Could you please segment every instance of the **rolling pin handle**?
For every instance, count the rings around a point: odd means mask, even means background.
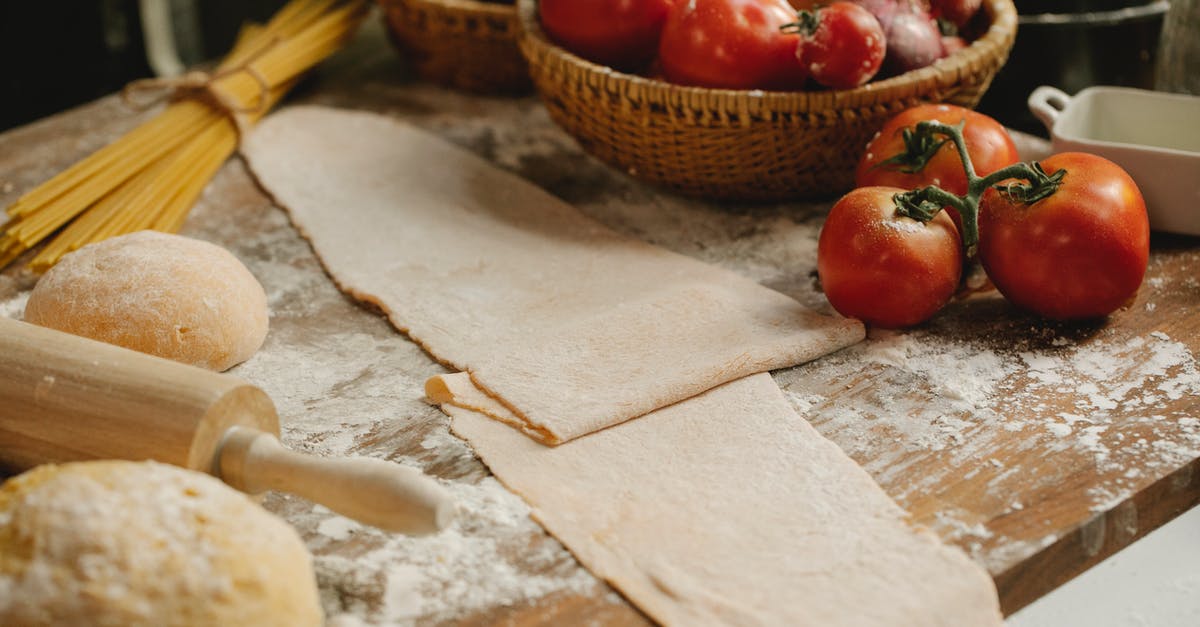
[[[387,530],[417,535],[434,533],[448,526],[457,514],[456,505],[444,488],[418,470],[382,460],[369,458],[326,458],[307,455],[288,450],[273,435],[242,427],[234,427],[228,430],[214,460],[214,474],[237,489],[253,494],[274,490],[296,494],[360,522]]]

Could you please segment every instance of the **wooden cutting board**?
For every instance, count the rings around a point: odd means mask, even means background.
[[[1015,611],[1200,501],[1200,462],[1200,239],[1155,235],[1149,272],[1136,302],[1104,325],[1047,324],[1013,310],[993,293],[955,303],[929,325],[908,334],[874,334],[869,342],[824,360],[775,374],[802,414],[864,466],[915,519],[966,550],[994,575],[1006,614]],[[337,293],[304,243],[236,160],[220,172],[186,225],[184,233],[221,243],[243,259],[267,287],[273,312],[271,336],[260,355],[235,371],[269,391],[284,418],[284,437],[292,446],[332,454],[351,452],[414,462],[477,498],[476,522],[434,546],[359,529],[297,500],[274,496],[266,503],[300,529],[315,554],[327,611],[377,621],[405,619],[460,624],[644,623],[645,619],[610,589],[594,581],[533,523],[498,516],[521,508],[499,497],[481,464],[445,432],[445,417],[420,401],[422,381],[442,369],[375,315]],[[551,190],[613,228],[742,273],[819,308],[824,302],[813,286],[815,239],[827,203],[740,207],[685,200],[642,185],[592,160],[550,122],[537,101],[470,97],[414,82],[374,24],[301,91],[297,100],[384,112],[436,132]],[[24,191],[132,126],[139,117],[111,97],[0,136],[0,203],[7,205]],[[0,315],[17,316],[33,279],[12,268],[0,273]],[[505,588],[494,578],[465,579],[465,589],[449,585],[484,567],[498,569],[520,586]],[[403,597],[405,582],[421,590],[426,600]]]

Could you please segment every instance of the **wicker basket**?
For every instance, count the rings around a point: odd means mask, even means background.
[[[963,50],[928,67],[846,91],[776,92],[721,90],[681,86],[624,73],[586,61],[552,44],[538,25],[536,0],[517,0],[521,50],[529,61],[532,79],[552,118],[594,156],[644,181],[668,187],[688,195],[722,199],[761,201],[833,196],[852,187],[854,167],[870,137],[894,114],[919,103],[946,102],[973,108],[1005,60],[1016,36],[1017,14],[1012,0],[983,0],[991,25],[985,34]]]
[[[402,53],[409,57],[419,75],[428,80],[460,89],[480,93],[522,93],[530,90],[528,67],[517,46],[516,35],[518,29],[515,9],[513,5],[471,0],[378,0],[384,11],[392,41]]]

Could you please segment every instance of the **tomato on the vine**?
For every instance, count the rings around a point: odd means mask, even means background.
[[[818,274],[826,296],[837,312],[875,326],[891,328],[911,326],[927,320],[950,300],[958,287],[963,261],[961,241],[954,223],[943,210],[926,223],[899,214],[892,196],[906,190],[890,187],[865,187],[852,190],[833,206],[820,233],[818,245]]]
[[[853,3],[840,0],[811,12],[800,12],[797,26],[802,39],[796,55],[814,80],[822,85],[837,89],[850,89],[866,83],[879,71],[886,53],[886,41],[883,29],[878,20],[867,10]]]
[[[1149,224],[1144,201],[1135,183],[1123,169],[1102,157],[1083,153],[1059,153],[1040,162],[1045,173],[1052,176],[1065,169],[1059,187],[1046,197],[1027,203],[1010,193],[992,188],[984,193],[979,207],[980,259],[987,274],[1001,293],[1016,305],[1051,319],[1081,319],[1102,317],[1128,303],[1135,296],[1147,268],[1149,249]]]
[[[636,70],[649,63],[656,53],[662,30],[670,10],[678,0],[540,0],[538,9],[542,26],[553,40],[572,52],[591,61],[624,70]]]
[[[702,87],[732,89],[800,89],[807,77],[796,57],[799,35],[781,32],[781,27],[794,21],[795,13],[786,0],[689,0],[678,4],[671,10],[663,29],[659,52],[664,77],[671,82]]]
[[[967,179],[964,167],[952,142],[946,141],[927,159],[919,170],[911,171],[917,165],[901,159],[889,162],[910,149],[905,143],[904,130],[913,128],[921,120],[935,120],[952,126],[965,120],[963,132],[968,154],[979,176],[985,176],[995,171],[1018,162],[1019,158],[1015,144],[1005,128],[994,119],[962,107],[944,104],[925,104],[908,109],[889,120],[869,143],[856,168],[856,186],[886,185],[914,189],[930,185],[936,185],[949,192],[960,196],[967,191]]]

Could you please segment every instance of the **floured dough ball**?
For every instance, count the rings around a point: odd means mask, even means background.
[[[25,321],[221,372],[247,359],[263,344],[269,323],[265,291],[246,267],[233,255],[219,246],[190,238],[144,230],[95,243],[67,255],[40,279],[29,297],[24,316]]]
[[[321,625],[322,617],[310,556],[294,530],[245,496],[208,475],[154,462],[97,461],[38,467],[0,486],[0,625],[195,626],[223,625],[290,626]]]

